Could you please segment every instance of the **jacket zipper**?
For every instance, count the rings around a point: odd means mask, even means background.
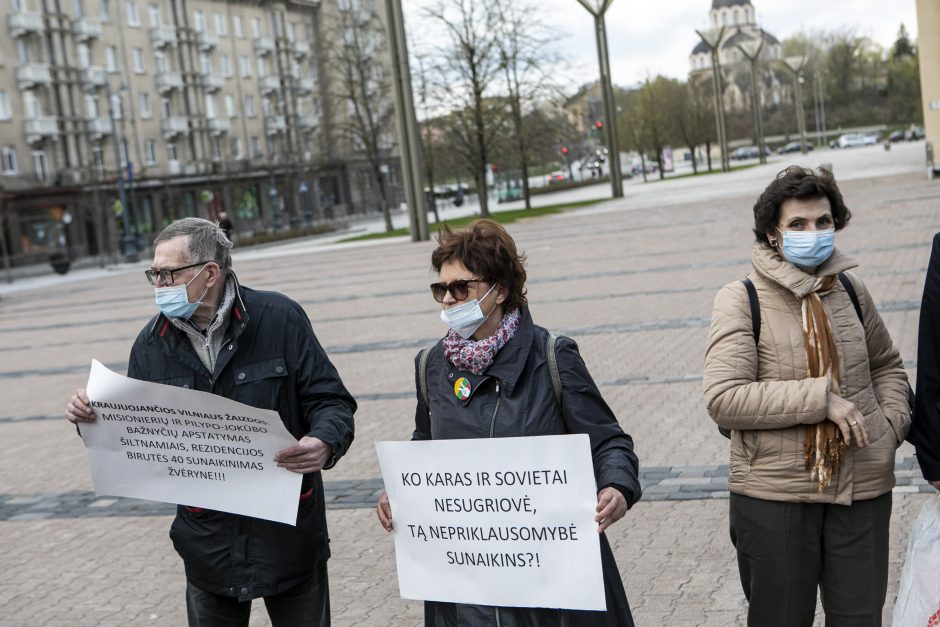
[[[495,407],[491,419],[489,434],[490,439],[494,437],[495,421],[497,415],[501,399],[500,388],[500,383],[497,379],[496,384],[496,388],[497,398]],[[495,612],[496,626],[501,627],[500,607],[494,607]]]

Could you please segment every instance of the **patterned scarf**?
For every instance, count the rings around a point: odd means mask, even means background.
[[[814,290],[802,299],[803,334],[809,377],[830,377],[832,393],[839,395],[841,391],[841,375],[837,349],[833,338],[829,319],[818,292],[832,291],[837,278],[834,274],[817,280]],[[812,478],[818,482],[818,489],[820,493],[829,485],[834,474],[838,472],[842,454],[847,445],[837,425],[828,419],[819,423],[807,426],[804,447],[804,460]]]
[[[496,331],[493,335],[478,341],[463,338],[452,329],[444,338],[444,355],[458,369],[469,371],[477,376],[483,374],[492,363],[497,353],[513,336],[519,325],[520,316],[518,309],[504,315]]]

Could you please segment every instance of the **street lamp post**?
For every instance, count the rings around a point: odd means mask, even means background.
[[[117,187],[122,210],[122,223],[123,227],[122,250],[126,261],[132,263],[138,260],[138,252],[136,239],[131,231],[130,206],[127,201],[123,168],[117,136],[117,127],[114,110],[113,94],[109,81],[105,81],[105,86],[108,103],[108,109],[111,128],[111,140],[116,166]]]
[[[807,154],[805,139],[805,123],[803,106],[802,89],[803,77],[802,73],[808,57],[802,55],[783,58],[783,62],[793,75],[795,87],[796,109],[801,151],[803,155]]]
[[[821,147],[825,146],[826,125],[825,118],[825,101],[823,91],[823,86],[819,70],[813,72],[814,102],[814,108],[816,120],[817,140],[817,144]]]
[[[608,164],[613,198],[623,197],[623,191],[619,144],[614,96],[610,72],[610,68],[605,21],[604,17],[613,0],[577,0],[594,17],[597,47],[600,70],[600,84],[603,100],[606,134],[606,142],[608,150]]]
[[[715,29],[701,30],[696,32],[705,44],[709,47],[712,67],[715,115],[716,119],[716,125],[721,157],[721,171],[726,172],[730,171],[730,167],[723,106],[721,68],[719,54],[719,47],[724,37],[726,27],[722,26]]]
[[[310,208],[309,195],[309,186],[306,181],[302,181],[298,188],[298,192],[302,195],[304,210],[304,223],[307,228],[313,225],[313,215]]]
[[[765,145],[764,138],[761,108],[757,83],[759,78],[757,69],[759,58],[764,46],[763,30],[760,30],[757,37],[739,43],[737,47],[749,62],[751,74],[751,91],[752,109],[754,120],[754,130],[759,152],[759,161],[762,165],[766,163]]]

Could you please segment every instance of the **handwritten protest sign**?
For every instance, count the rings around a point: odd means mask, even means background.
[[[98,495],[122,496],[201,507],[296,525],[301,475],[279,467],[272,460],[276,452],[296,443],[275,411],[258,409],[208,393],[127,378],[111,371],[97,361],[93,361],[86,392],[97,417],[96,422],[80,424],[80,431],[87,450],[94,488]]]
[[[377,452],[392,511],[400,593],[403,598],[500,606],[564,608],[590,610],[606,610],[595,509],[597,497],[588,435],[565,435],[537,437],[376,443]]]

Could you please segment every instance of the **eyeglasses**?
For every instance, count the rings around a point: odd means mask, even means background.
[[[144,272],[147,279],[151,286],[155,286],[157,277],[163,285],[171,285],[175,282],[174,273],[209,263],[211,263],[207,261],[200,262],[177,268],[165,268],[158,270],[149,269]]]
[[[469,284],[473,283],[484,282],[483,280],[456,280],[449,283],[434,283],[430,285],[433,297],[437,302],[442,303],[447,292],[450,292],[453,298],[459,301],[466,299],[469,294],[468,290]]]

